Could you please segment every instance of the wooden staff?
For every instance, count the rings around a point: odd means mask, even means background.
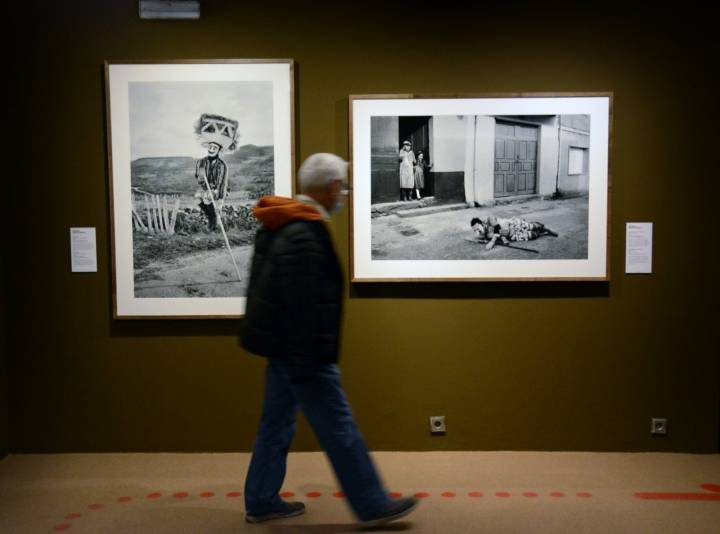
[[[206,173],[203,171],[203,178],[213,206],[215,210],[216,216],[220,226],[224,239],[227,248],[234,266],[238,279],[238,281],[242,281],[242,277],[232,252],[229,241],[226,234],[222,220],[222,212],[218,212],[217,205],[215,201],[214,196],[208,182]]]
[[[507,248],[519,250],[527,252],[535,253],[539,253],[539,251],[534,249],[520,247],[518,246],[510,245],[501,242],[495,243],[499,246],[503,246]],[[487,244],[487,241],[475,239],[468,238],[464,238],[465,240],[473,243],[482,244]],[[486,250],[491,250],[490,248]]]
[[[501,242],[500,245],[501,246],[512,249],[535,253],[539,253],[539,251],[534,249],[520,247],[518,246],[506,244]]]

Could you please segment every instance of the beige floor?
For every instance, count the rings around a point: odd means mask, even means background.
[[[720,533],[720,491],[720,455],[497,452],[409,453],[385,452],[374,456],[391,491],[405,494],[426,493],[418,510],[404,520],[380,530],[392,532],[451,533]],[[291,453],[285,489],[308,504],[308,512],[301,517],[258,525],[245,524],[243,514],[242,483],[249,458],[248,454],[129,454],[13,455],[0,462],[0,533],[236,533],[241,532],[285,534],[306,532],[326,534],[356,531],[352,516],[343,498],[333,495],[338,489],[324,456],[318,453]],[[635,495],[640,492],[665,493],[669,499],[644,499]]]

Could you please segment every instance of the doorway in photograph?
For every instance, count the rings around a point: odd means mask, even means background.
[[[432,163],[430,142],[431,136],[431,123],[432,117],[428,116],[406,116],[404,117],[399,117],[398,134],[398,146],[402,147],[404,141],[409,140],[412,144],[412,149],[416,158],[421,150],[424,155],[425,161],[428,165]],[[425,179],[425,186],[422,194],[426,197],[434,195],[434,181],[432,172],[426,172]]]
[[[538,127],[529,125],[496,120],[495,129],[495,147],[494,198],[535,194],[537,190],[537,167]]]

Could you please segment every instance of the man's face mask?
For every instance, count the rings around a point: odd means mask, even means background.
[[[330,215],[336,213],[342,209],[344,205],[345,201],[345,197],[349,194],[351,190],[350,186],[345,184],[341,184],[341,189],[340,194],[335,204],[329,211]]]

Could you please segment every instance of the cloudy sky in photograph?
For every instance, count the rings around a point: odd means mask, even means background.
[[[184,156],[198,158],[206,153],[199,143],[194,128],[200,116],[204,113],[216,114],[238,121],[238,147],[248,144],[273,145],[272,82],[130,82],[129,90],[131,160],[147,157],[167,157]]]

